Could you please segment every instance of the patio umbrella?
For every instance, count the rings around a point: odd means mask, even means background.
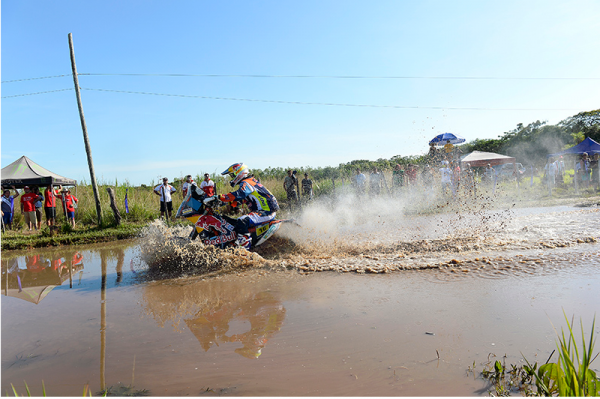
[[[451,144],[459,144],[463,143],[467,140],[461,136],[457,135],[453,133],[445,133],[435,136],[428,144],[444,145],[446,144],[449,139]]]

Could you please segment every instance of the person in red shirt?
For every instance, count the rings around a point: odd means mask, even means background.
[[[213,197],[216,193],[214,181],[211,180],[209,175],[210,174],[206,173],[204,175],[204,179],[201,184],[200,187],[205,193],[208,197]]]
[[[25,193],[21,197],[21,210],[24,216],[25,222],[28,226],[28,230],[31,231],[32,227],[37,230],[37,224],[35,208],[35,203],[38,199],[38,195],[32,192],[28,186],[25,186],[24,189]]]
[[[62,191],[63,195],[59,199],[65,203],[67,214],[67,218],[69,222],[74,229],[75,226],[75,219],[74,221],[75,213],[75,208],[78,201],[76,197],[72,195],[69,189],[63,189]]]
[[[55,225],[56,215],[56,199],[60,194],[60,189],[61,191],[63,186],[59,185],[59,189],[55,189],[53,190],[51,185],[46,188],[44,195],[45,199],[44,202],[44,207],[46,218],[47,225],[51,226]]]

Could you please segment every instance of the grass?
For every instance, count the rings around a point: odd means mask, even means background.
[[[588,396],[600,396],[600,381],[595,371],[589,367],[598,355],[593,356],[595,341],[594,333],[595,325],[595,316],[592,323],[590,336],[587,344],[584,332],[583,324],[580,320],[581,334],[581,342],[578,346],[573,329],[574,323],[569,321],[565,314],[567,334],[563,328],[557,339],[558,360],[550,364],[550,360],[556,351],[553,351],[547,361],[538,368],[538,363],[531,364],[524,356],[526,365],[521,366],[511,365],[508,369],[505,362],[506,355],[503,362],[496,360],[493,364],[489,359],[480,375],[492,384],[493,391],[488,392],[493,396],[509,396],[513,393],[520,392],[528,396],[559,396],[563,397]],[[474,372],[475,366],[475,361],[472,368],[468,368],[468,372]]]
[[[74,230],[69,230],[70,225],[65,224],[65,229],[51,236],[48,229],[42,230],[41,234],[25,234],[18,232],[10,231],[5,233],[2,238],[2,250],[12,250],[28,248],[57,246],[62,245],[87,244],[110,241],[135,237],[147,223],[128,223],[123,225],[103,228],[93,227],[89,227],[85,228],[81,227]]]
[[[24,380],[25,391],[26,389],[26,394],[21,394],[20,396],[13,384],[11,384],[11,386],[14,396],[17,397],[21,396],[26,397],[31,397],[32,395],[28,386],[26,382]],[[83,390],[83,397],[88,397],[86,396],[92,397],[92,393],[90,389],[88,384],[85,384]],[[45,387],[43,380],[42,381],[42,397],[46,397],[47,395]],[[7,391],[6,396],[8,396],[8,392]]]

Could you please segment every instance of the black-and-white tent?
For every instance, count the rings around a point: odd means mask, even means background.
[[[1,169],[1,183],[2,187],[8,187],[13,186],[16,188],[22,188],[25,186],[44,186],[53,185],[74,186],[78,185],[76,180],[64,177],[50,171],[42,167],[25,156],[23,156],[16,161]]]

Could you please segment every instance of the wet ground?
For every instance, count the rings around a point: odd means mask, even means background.
[[[582,320],[588,332],[594,315],[600,308],[600,210],[596,207],[563,207],[495,210],[482,209],[437,215],[396,216],[380,207],[337,216],[337,210],[314,208],[300,219],[303,228],[282,230],[254,255],[217,253],[198,244],[174,246],[171,237],[186,234],[156,223],[139,240],[94,246],[2,253],[2,393],[9,391],[11,382],[24,394],[24,379],[34,394],[41,395],[42,379],[49,396],[80,396],[87,382],[95,393],[106,387],[122,394],[146,389],[153,396],[457,396],[488,395],[487,382],[466,373],[468,368],[507,355],[507,363],[522,363],[521,353],[530,360],[544,362],[555,347],[555,330],[565,326],[563,312]]]

